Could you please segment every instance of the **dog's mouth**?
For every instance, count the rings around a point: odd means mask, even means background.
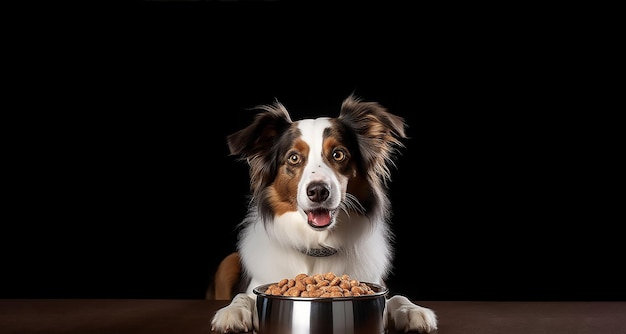
[[[319,209],[315,209],[307,212],[307,217],[309,225],[315,228],[324,228],[328,226],[332,223],[335,210],[331,210],[320,208]]]

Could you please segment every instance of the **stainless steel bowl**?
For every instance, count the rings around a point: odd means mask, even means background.
[[[270,284],[261,285],[252,291],[257,295],[256,301],[258,320],[258,334],[381,334],[385,332],[383,319],[386,297],[388,289],[377,284],[365,283],[373,289],[375,294],[352,297],[311,298],[299,297],[290,297],[266,294],[265,291]]]

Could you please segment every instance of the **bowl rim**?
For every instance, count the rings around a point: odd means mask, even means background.
[[[253,293],[258,297],[262,297],[274,299],[280,299],[302,301],[318,301],[347,300],[360,300],[374,298],[378,298],[382,296],[386,296],[389,292],[389,289],[387,287],[374,283],[360,281],[366,284],[375,291],[375,293],[356,296],[328,297],[308,297],[290,296],[276,295],[268,294],[264,292],[269,286],[273,284],[277,284],[279,282],[269,283],[263,284],[258,286],[253,289]]]

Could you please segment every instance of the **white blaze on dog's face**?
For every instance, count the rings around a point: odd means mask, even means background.
[[[309,148],[305,160],[303,172],[299,181],[297,191],[297,206],[306,213],[309,225],[316,228],[324,228],[331,224],[340,203],[344,196],[349,178],[333,168],[347,159],[348,152],[331,136],[324,135],[331,124],[327,118],[318,118],[299,121],[298,128],[301,133],[300,139]]]

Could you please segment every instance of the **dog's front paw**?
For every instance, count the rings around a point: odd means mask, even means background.
[[[420,333],[429,333],[437,329],[437,318],[435,313],[433,310],[419,306],[413,303],[405,297],[401,296],[394,296],[387,301],[387,315],[390,319],[396,331],[402,331],[406,332],[411,331],[416,331]]]
[[[233,333],[248,332],[252,330],[252,308],[248,296],[244,294],[241,296],[235,296],[231,304],[218,310],[211,321],[211,327],[212,331],[224,333]]]

